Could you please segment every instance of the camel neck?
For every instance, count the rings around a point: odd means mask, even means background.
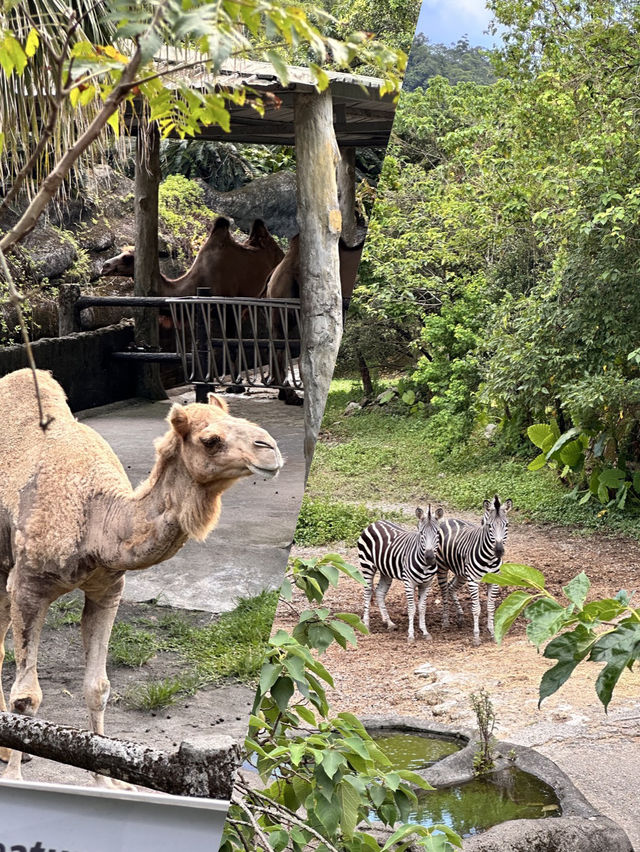
[[[169,462],[158,458],[148,479],[139,486],[128,499],[123,499],[113,506],[113,515],[110,522],[118,531],[118,544],[110,560],[114,567],[126,570],[137,570],[146,568],[170,558],[182,547],[188,538],[203,540],[216,523],[220,513],[221,493],[230,483],[198,484],[190,477],[180,456],[176,454]]]

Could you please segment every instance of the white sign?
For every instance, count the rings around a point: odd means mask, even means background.
[[[172,796],[160,794],[106,790],[73,786],[0,781],[0,852],[148,852],[217,852],[229,803],[225,801]]]

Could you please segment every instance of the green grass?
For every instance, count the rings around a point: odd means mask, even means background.
[[[184,693],[182,682],[179,678],[167,678],[162,680],[150,681],[132,688],[125,694],[125,701],[132,708],[144,711],[150,711],[169,706],[175,703],[180,695]]]
[[[130,667],[139,667],[143,665],[155,656],[159,648],[159,644],[155,633],[148,630],[140,630],[126,622],[115,622],[109,645],[109,657],[113,663]]]
[[[163,634],[162,649],[175,651],[189,664],[201,685],[211,684],[224,678],[236,678],[242,681],[250,681],[257,677],[261,667],[265,646],[270,633],[278,597],[278,592],[265,592],[254,598],[241,600],[234,611],[223,614],[215,623],[203,627],[195,626],[173,613],[159,622]]]
[[[539,522],[578,526],[585,530],[609,530],[640,538],[640,513],[631,511],[602,513],[602,507],[593,503],[582,506],[566,498],[567,491],[549,470],[533,472],[527,470],[527,459],[507,457],[480,441],[471,442],[443,461],[436,460],[429,451],[426,420],[418,415],[404,416],[380,407],[368,408],[347,417],[342,416],[347,403],[359,396],[351,391],[352,383],[347,380],[335,380],[332,385],[323,423],[322,439],[317,446],[308,486],[311,503],[329,506],[337,499],[371,505],[388,502],[416,503],[443,502],[449,509],[476,510],[480,513],[482,500],[496,493],[513,499],[520,518]]]
[[[53,629],[58,629],[64,626],[76,624],[80,623],[83,609],[83,598],[81,593],[74,591],[57,599],[51,605],[47,614],[46,624]]]
[[[370,509],[362,504],[356,505],[342,502],[334,499],[316,498],[304,496],[295,534],[295,543],[300,546],[317,546],[337,541],[342,541],[351,546],[355,545],[362,530],[373,521],[381,517],[380,510]],[[385,512],[384,517],[390,520],[404,520],[403,514],[396,512]]]

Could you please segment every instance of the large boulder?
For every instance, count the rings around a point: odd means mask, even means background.
[[[206,205],[219,214],[233,219],[237,227],[248,234],[254,219],[258,218],[263,219],[271,233],[277,236],[289,238],[299,232],[297,221],[296,182],[295,172],[280,171],[256,179],[237,189],[226,192],[219,192],[203,183]]]

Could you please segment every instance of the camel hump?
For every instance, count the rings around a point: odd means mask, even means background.
[[[221,244],[227,242],[230,238],[230,233],[231,223],[227,218],[220,216],[215,219],[210,235],[203,246],[212,243]]]
[[[272,239],[271,235],[262,219],[255,219],[252,225],[247,243],[249,245],[260,247],[264,247],[273,240]]]

